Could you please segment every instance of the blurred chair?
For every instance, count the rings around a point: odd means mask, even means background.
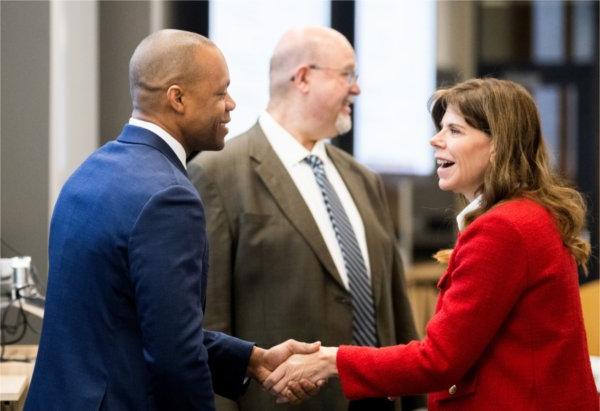
[[[580,292],[588,344],[590,355],[600,356],[600,281],[597,280],[588,282],[580,287]]]
[[[412,308],[417,330],[420,336],[423,337],[425,333],[425,328],[427,323],[434,313],[438,295],[437,283],[447,266],[434,262],[426,262],[424,263],[416,263],[406,270],[407,289],[408,295]]]

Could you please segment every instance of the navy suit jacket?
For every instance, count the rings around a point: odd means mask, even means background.
[[[37,360],[25,409],[89,410],[96,409],[122,410],[172,409],[214,410],[213,391],[231,398],[240,396],[244,389],[243,381],[253,344],[220,333],[203,330],[202,325],[208,265],[208,257],[204,210],[197,192],[175,154],[163,140],[146,129],[127,125],[117,140],[107,144],[91,155],[67,181],[57,201],[50,228],[48,288],[44,323]]]

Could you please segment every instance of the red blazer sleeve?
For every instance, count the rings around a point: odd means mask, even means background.
[[[517,227],[503,216],[490,215],[480,217],[460,235],[448,268],[438,284],[440,294],[436,313],[427,326],[425,338],[421,341],[413,341],[407,344],[381,348],[343,346],[338,350],[337,359],[340,381],[345,395],[351,399],[403,395],[435,391],[445,389],[461,378],[478,359],[499,329],[527,284],[528,265],[526,249],[523,236]]]

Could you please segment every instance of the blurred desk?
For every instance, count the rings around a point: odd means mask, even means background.
[[[427,262],[425,263],[417,263],[407,269],[406,274],[408,296],[411,303],[414,318],[418,333],[422,337],[424,336],[425,326],[434,313],[438,295],[437,282],[445,270],[446,266],[435,262]]]
[[[0,411],[19,411],[23,409],[27,392],[33,371],[35,358],[37,354],[37,345],[7,345],[4,351],[4,361],[0,363]]]

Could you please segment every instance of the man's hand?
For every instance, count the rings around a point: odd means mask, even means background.
[[[337,367],[336,362],[337,348],[333,347],[322,347],[319,351],[305,355],[296,354],[289,357],[286,362],[282,364],[266,378],[263,387],[268,390],[274,395],[278,397],[278,402],[289,402],[294,404],[302,401],[306,398],[305,387],[312,383],[319,389],[332,376],[337,375]]]
[[[310,354],[318,351],[320,347],[320,342],[309,343],[305,343],[290,339],[282,343],[267,350],[254,346],[249,362],[247,374],[262,384],[269,374],[293,354]]]
[[[255,346],[250,357],[247,374],[262,384],[271,373],[274,370],[290,357],[295,354],[300,355],[305,355],[318,352],[320,347],[320,342],[308,343],[304,343],[291,339],[282,343],[267,350]],[[278,397],[277,403],[290,402],[296,404],[301,402],[317,394],[324,383],[317,384],[307,380],[302,380],[294,384],[294,396],[290,395],[286,397],[282,396]]]

